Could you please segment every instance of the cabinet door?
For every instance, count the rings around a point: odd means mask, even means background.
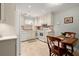
[[[12,39],[10,40],[6,40],[0,41],[0,56],[15,56],[16,54],[16,39]]]

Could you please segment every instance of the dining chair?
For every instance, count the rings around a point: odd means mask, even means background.
[[[59,38],[55,37],[51,36],[53,37],[49,36],[47,36],[47,42],[49,50],[49,54],[50,56],[55,55],[59,56],[66,55],[67,55],[67,49],[64,48],[61,44],[61,42]]]
[[[75,38],[76,34],[75,32],[65,32],[66,35],[64,36],[71,38]]]
[[[74,36],[76,36],[76,33],[74,32],[65,32],[66,36],[65,34],[65,37],[74,39],[78,39]],[[72,52],[72,48],[69,46],[67,46],[68,51],[71,52]]]

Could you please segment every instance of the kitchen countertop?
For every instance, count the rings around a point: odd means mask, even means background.
[[[7,36],[3,37],[0,37],[0,41],[5,40],[17,39],[17,36]]]

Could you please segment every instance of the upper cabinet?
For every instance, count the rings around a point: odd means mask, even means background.
[[[6,23],[13,26],[15,25],[16,13],[16,5],[11,3],[12,4],[8,3],[1,3],[1,21],[4,23]]]
[[[50,14],[47,14],[43,16],[37,18],[36,22],[35,22],[37,26],[41,26],[42,24],[53,25],[53,18],[52,13],[48,13]]]

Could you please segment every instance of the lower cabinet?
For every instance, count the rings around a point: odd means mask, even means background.
[[[4,40],[0,41],[0,56],[16,56],[16,39],[10,39],[12,40],[8,39],[10,40]]]

